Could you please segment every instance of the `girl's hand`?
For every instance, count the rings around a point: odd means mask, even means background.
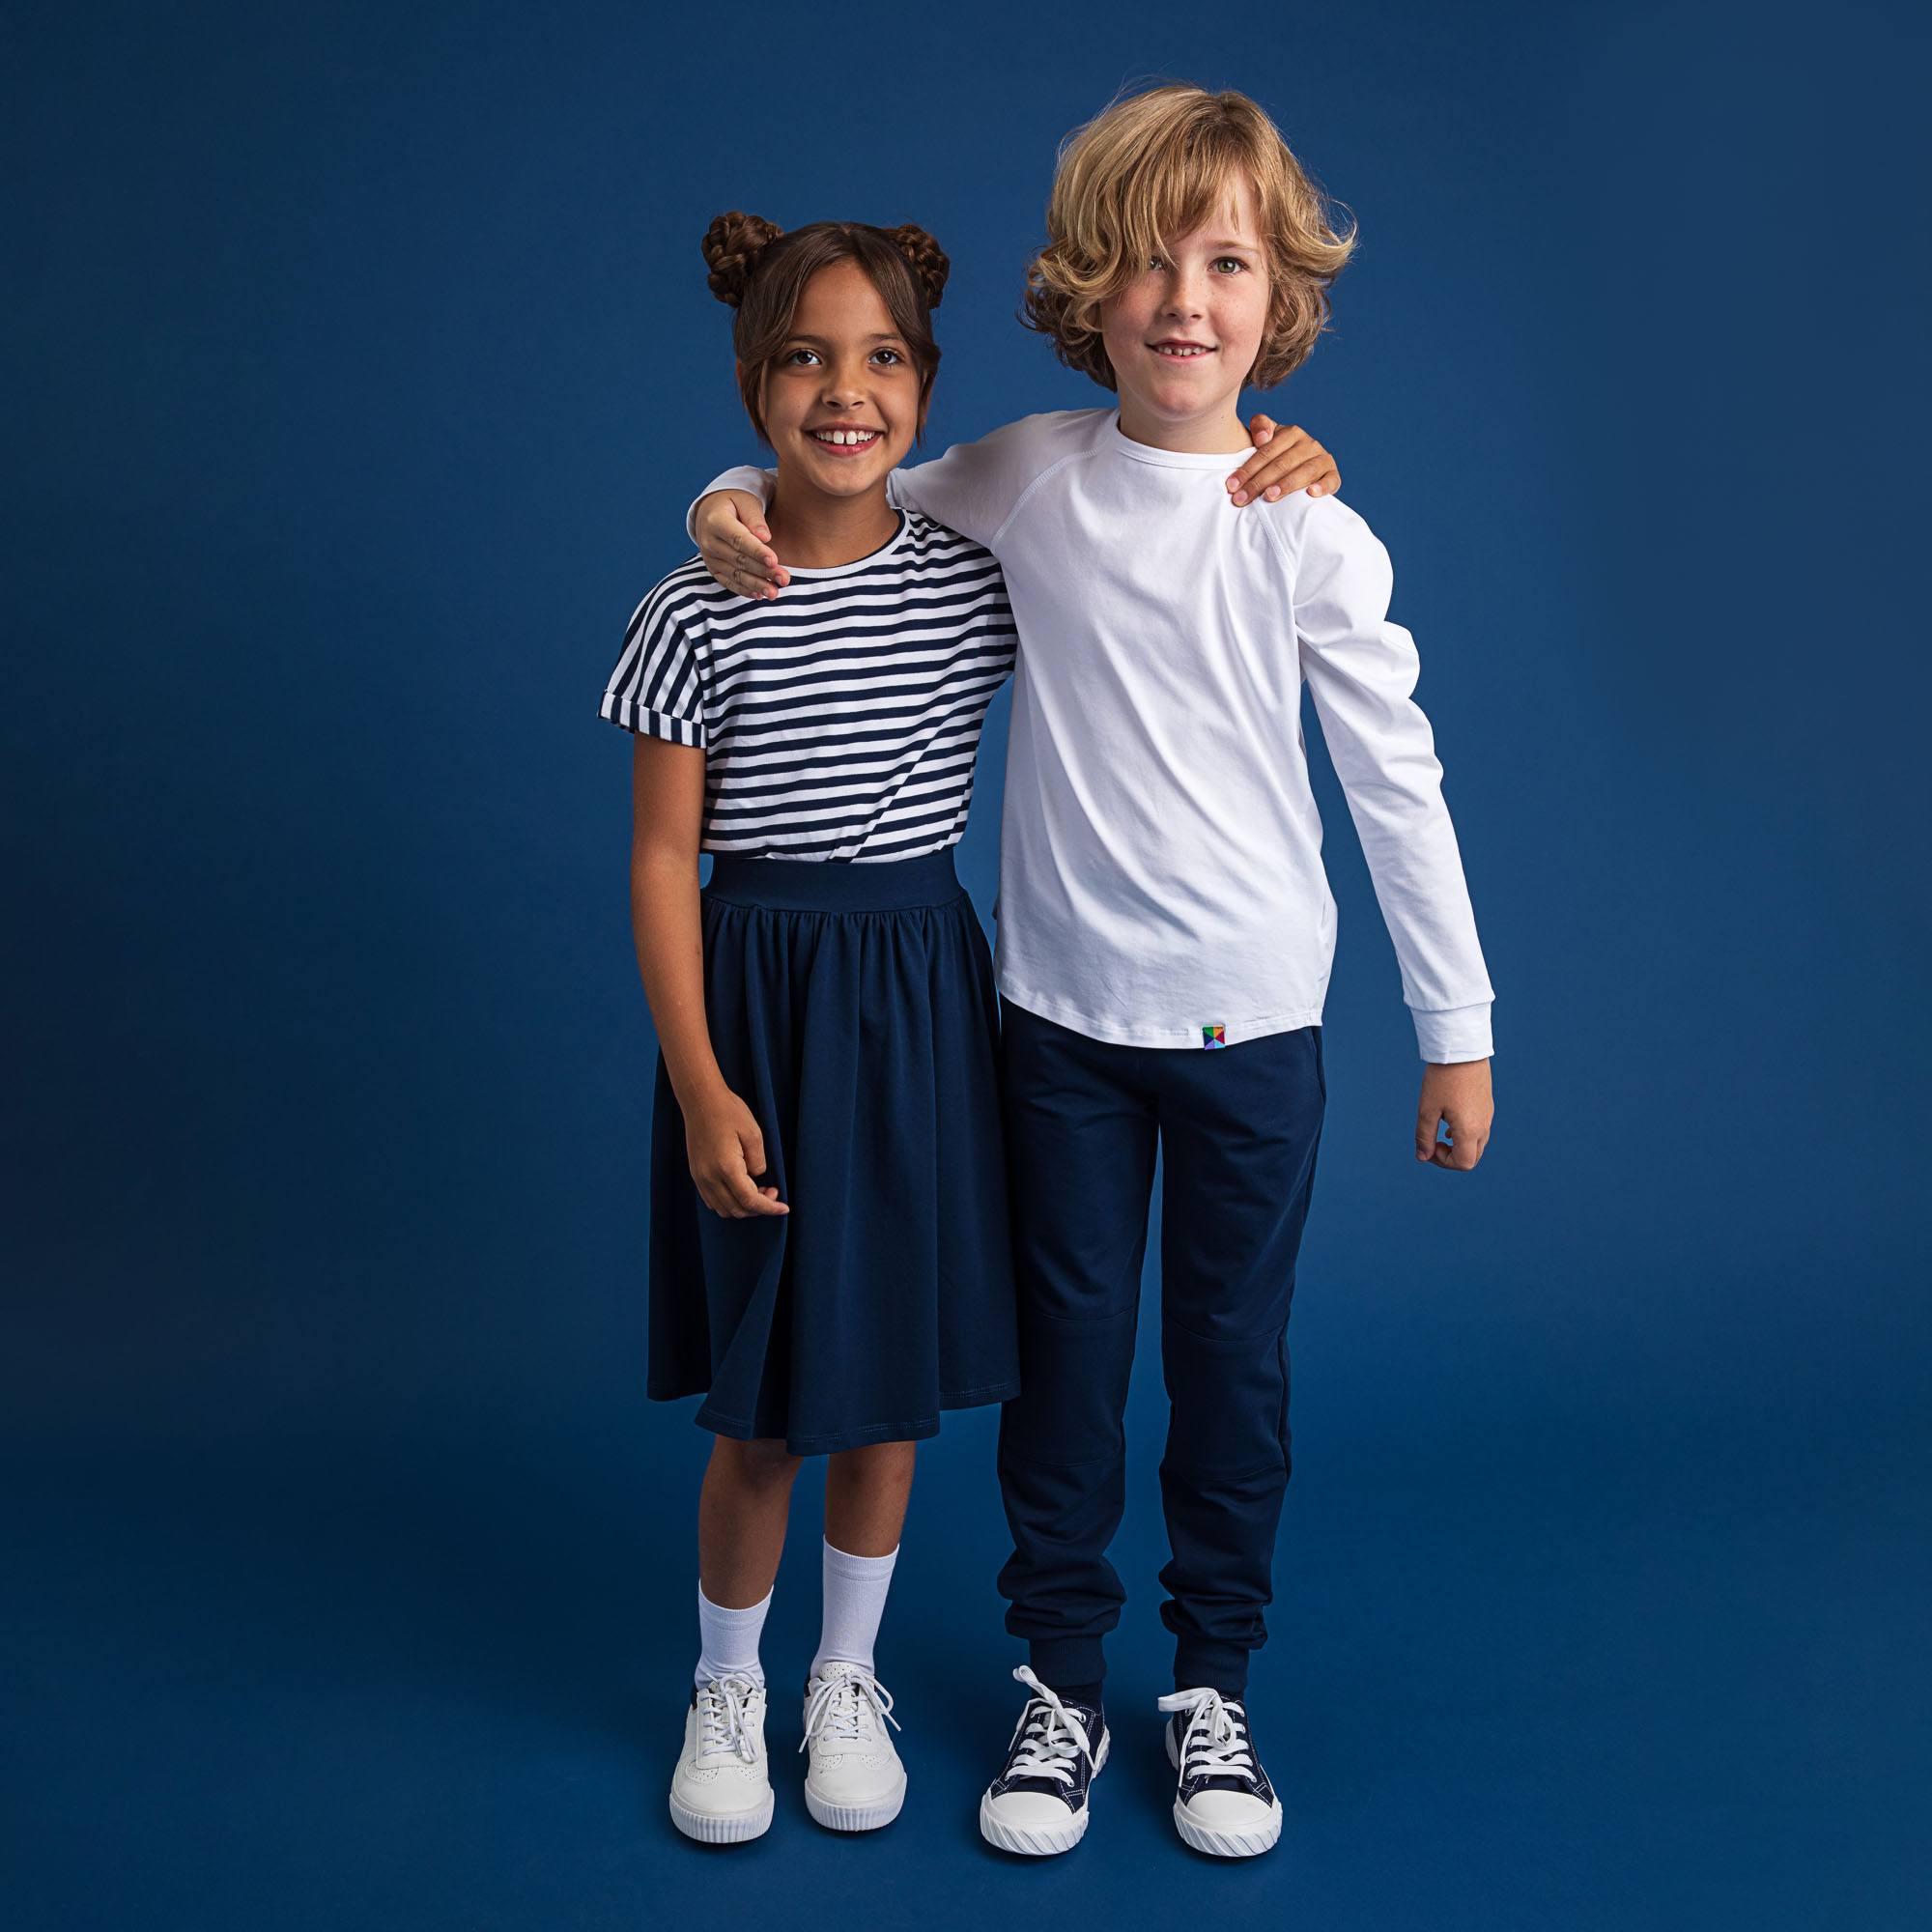
[[[771,548],[764,504],[753,494],[731,490],[711,492],[700,500],[694,521],[702,559],[715,580],[732,592],[762,601],[772,600],[789,580]]]
[[[686,1114],[688,1160],[693,1179],[705,1205],[726,1218],[787,1214],[789,1207],[780,1202],[776,1185],[756,1185],[756,1178],[765,1172],[765,1151],[761,1133],[748,1105],[728,1089],[721,1089],[718,1097]]]
[[[1463,1173],[1474,1169],[1483,1155],[1492,1132],[1493,1110],[1490,1061],[1483,1060],[1452,1064],[1428,1064],[1425,1068],[1415,1129],[1415,1150],[1417,1160]],[[1438,1122],[1446,1123],[1450,1138],[1445,1142],[1437,1139]]]
[[[1326,448],[1297,426],[1281,427],[1265,414],[1258,412],[1248,424],[1257,451],[1226,481],[1236,506],[1243,505],[1258,497],[1270,501],[1303,488],[1313,497],[1334,494],[1339,488],[1339,472]]]

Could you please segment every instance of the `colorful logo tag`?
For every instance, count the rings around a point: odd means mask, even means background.
[[[1203,1045],[1205,1049],[1226,1048],[1224,1024],[1204,1024],[1202,1028]]]

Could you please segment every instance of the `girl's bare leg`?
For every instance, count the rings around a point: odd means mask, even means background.
[[[834,1548],[853,1555],[878,1557],[892,1553],[898,1545],[913,1478],[916,1445],[909,1441],[879,1444],[838,1453],[828,1458],[825,1505],[825,1537]]]
[[[783,1547],[791,1490],[801,1460],[787,1451],[781,1440],[739,1441],[717,1436],[706,1471],[699,1501],[700,1585],[707,1600],[721,1607],[749,1607],[761,1602],[773,1587]]]

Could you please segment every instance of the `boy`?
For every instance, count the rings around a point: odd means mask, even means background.
[[[1240,512],[1264,461],[1226,474],[1247,440],[1236,412],[1243,384],[1271,387],[1306,359],[1327,313],[1326,289],[1352,250],[1266,115],[1244,96],[1169,85],[1115,103],[1064,150],[1027,294],[1028,318],[1065,361],[1119,393],[1119,408],[1034,416],[895,477],[897,499],[986,545],[1003,564],[1020,637],[1002,836],[997,958],[1024,1386],[1003,1412],[998,1467],[1015,1549],[999,1577],[1010,1633],[1029,1640],[1028,1701],[980,1814],[987,1841],[1031,1856],[1067,1850],[1087,1830],[1090,1782],[1107,1759],[1102,1647],[1125,1595],[1105,1552],[1123,1508],[1123,1423],[1155,1150],[1163,1151],[1162,1356],[1172,1416],[1160,1476],[1171,1548],[1162,1619],[1176,1638],[1175,1693],[1162,1699],[1179,1833],[1195,1849],[1235,1858],[1267,1850],[1282,1825],[1244,1706],[1249,1658],[1264,1639],[1272,1550],[1289,1467],[1287,1320],[1324,1103],[1320,1023],[1335,932],[1299,720],[1301,686],[1310,690],[1395,944],[1425,1065],[1415,1130],[1417,1159],[1461,1172],[1475,1167],[1491,1130],[1491,992],[1427,722],[1410,698],[1418,666],[1409,634],[1387,620],[1390,564],[1366,524],[1331,495],[1274,495]],[[758,495],[699,504],[693,530],[720,579],[769,596],[785,574],[761,543]],[[711,487],[762,491],[759,472],[732,472]]]

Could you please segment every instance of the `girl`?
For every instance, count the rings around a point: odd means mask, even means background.
[[[699,1500],[699,1661],[668,1806],[679,1831],[709,1843],[756,1838],[772,1819],[759,1645],[801,1458],[827,1455],[823,1630],[805,1690],[806,1804],[820,1825],[863,1832],[895,1817],[906,1787],[872,1654],[912,1480],[915,1440],[937,1433],[941,1409],[1007,1401],[1019,1386],[995,1059],[996,1003],[985,937],[953,870],[986,705],[1012,667],[1016,635],[998,566],[981,547],[887,500],[886,478],[923,432],[940,355],[929,328],[950,263],[924,230],[823,221],[792,233],[737,212],[714,220],[703,242],[711,290],[733,308],[737,384],[753,427],[779,461],[767,527],[790,564],[791,591],[778,604],[720,588],[696,558],[666,577],[638,607],[601,715],[635,734],[632,903],[639,962],[660,1041],[651,1170],[649,1394],[662,1400],[705,1393],[696,1420],[717,1435]],[[715,854],[710,884],[699,891],[698,851]]]

